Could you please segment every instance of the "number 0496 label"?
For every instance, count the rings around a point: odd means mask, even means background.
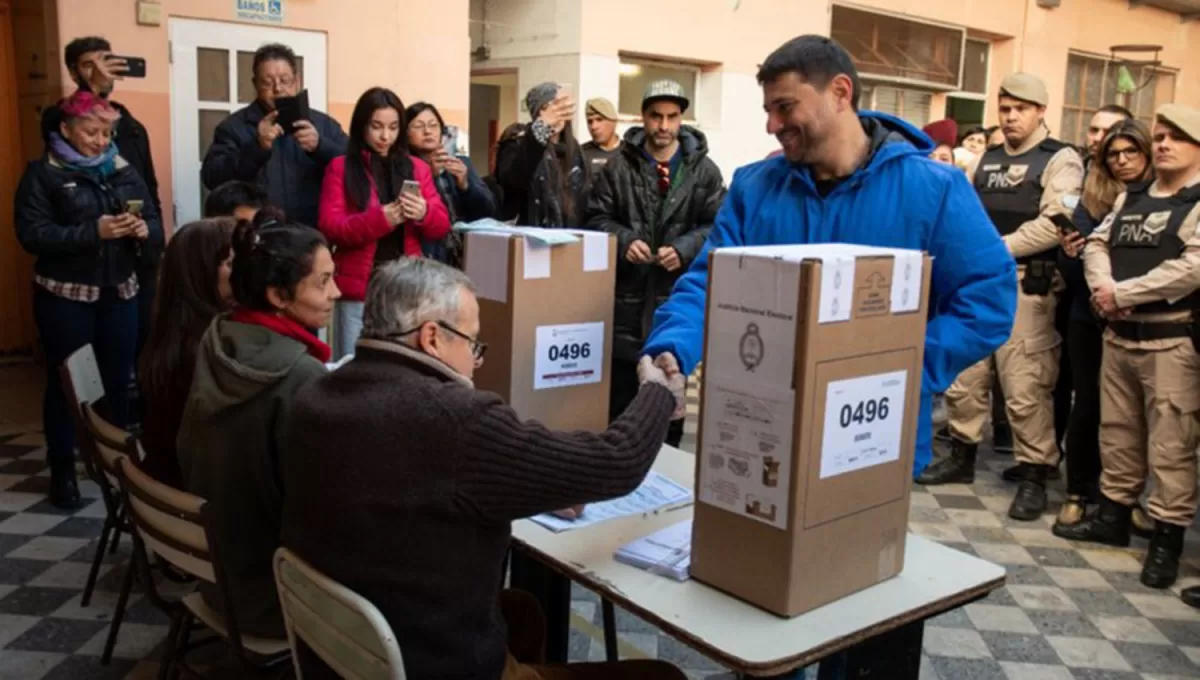
[[[534,383],[535,390],[596,383],[601,382],[604,357],[605,331],[603,322],[586,323],[536,327],[536,349]]]
[[[900,456],[901,438],[904,415],[907,384],[907,370],[830,382],[827,387],[821,459],[820,479],[823,479],[898,460]]]

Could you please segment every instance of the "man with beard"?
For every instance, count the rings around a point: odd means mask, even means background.
[[[618,263],[613,331],[613,356],[610,419],[618,418],[639,392],[637,364],[656,309],[666,300],[677,279],[697,256],[710,232],[725,192],[720,170],[709,157],[706,136],[696,128],[681,124],[689,102],[681,85],[668,79],[652,83],[645,92],[642,103],[643,127],[633,127],[625,134],[625,143],[595,179],[588,209],[588,227],[616,234]],[[668,431],[667,442],[678,447],[683,434],[683,420],[675,420]]]
[[[158,215],[162,216],[162,208],[147,130],[125,106],[110,99],[116,83],[129,70],[125,60],[112,54],[112,47],[108,40],[93,35],[72,40],[64,50],[64,60],[71,78],[79,89],[89,91],[107,100],[120,114],[113,136],[121,157],[131,165],[146,185]],[[140,253],[138,272],[138,349],[139,353],[148,330],[157,284],[157,268],[160,252],[146,248]],[[43,139],[59,130],[61,115],[57,106],[47,107],[41,121]]]
[[[1013,324],[1015,309],[1015,264],[960,169],[928,159],[934,145],[924,133],[899,119],[882,113],[859,111],[860,81],[849,54],[833,39],[809,34],[787,42],[768,57],[757,74],[767,114],[767,130],[779,140],[785,154],[738,169],[706,243],[655,318],[655,326],[643,350],[670,374],[691,372],[699,360],[703,341],[709,250],[721,247],[809,243],[846,243],[925,250],[933,257],[915,468],[917,474],[931,459],[931,397],[945,390],[960,371],[988,355],[1005,341]]]

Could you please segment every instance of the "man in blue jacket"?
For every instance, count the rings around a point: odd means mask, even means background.
[[[857,111],[861,84],[848,53],[831,38],[809,35],[790,40],[769,56],[756,75],[763,89],[768,131],[776,136],[785,154],[738,169],[707,243],[655,317],[655,327],[643,350],[668,372],[690,373],[699,361],[702,346],[709,249],[733,246],[836,242],[926,250],[934,258],[914,475],[931,461],[931,395],[944,391],[961,371],[994,351],[1009,337],[1016,309],[1015,264],[961,170],[928,159],[934,145],[926,135],[903,121],[885,114]]]
[[[252,63],[253,80],[258,100],[227,117],[215,130],[212,143],[205,156],[201,173],[204,184],[210,191],[227,182],[235,180],[256,183],[267,191],[270,203],[283,210],[289,219],[315,228],[325,167],[332,159],[346,153],[347,137],[338,123],[323,112],[310,110],[309,120],[296,121],[292,129],[284,130],[277,121],[276,99],[298,95],[301,85],[297,70],[297,57],[288,46],[268,43],[257,50]]]

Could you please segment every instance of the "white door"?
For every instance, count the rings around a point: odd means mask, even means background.
[[[217,125],[231,113],[253,102],[256,97],[251,68],[254,51],[266,43],[282,43],[296,52],[301,86],[308,89],[310,106],[322,111],[327,111],[327,72],[326,35],[322,33],[199,20],[171,18],[168,25],[171,50],[171,120],[174,205],[176,226],[201,218],[203,201],[207,193],[201,181],[201,165]]]

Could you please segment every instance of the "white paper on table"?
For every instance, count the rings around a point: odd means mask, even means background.
[[[561,519],[547,512],[530,518],[534,522],[556,533],[585,527],[608,520],[631,515],[651,513],[668,507],[691,501],[693,496],[689,490],[657,472],[651,471],[639,487],[629,495],[608,501],[587,505],[582,515],[575,520]]]
[[[536,327],[535,339],[534,389],[538,390],[596,383],[601,382],[604,364],[606,334],[604,321],[587,323],[541,326]]]
[[[565,229],[550,229],[544,228],[515,226],[489,218],[485,218],[467,223],[459,222],[454,225],[454,230],[466,233],[479,232],[502,233],[510,236],[517,235],[532,240],[541,245],[557,245],[577,242],[580,238],[574,231]]]
[[[907,370],[834,381],[827,384],[821,454],[820,478],[825,479],[857,470],[899,460],[907,383]]]
[[[523,279],[538,279],[551,278],[551,246],[538,243],[531,239],[524,237],[524,266]]]
[[[790,515],[789,496],[792,473],[792,437],[794,417],[794,392],[760,383],[747,383],[708,373],[706,366],[705,386],[705,410],[701,418],[703,447],[697,461],[699,467],[698,497],[699,501],[781,529],[787,530]]]
[[[657,574],[667,576],[678,581],[683,581],[689,579],[691,545],[693,521],[688,519],[637,539],[619,548],[614,554],[614,559],[618,562]]]
[[[507,303],[509,251],[510,238],[506,234],[491,232],[469,232],[466,236],[466,253],[465,272],[474,284],[478,298]]]
[[[897,251],[894,255],[893,273],[891,287],[891,313],[911,312],[919,310],[922,300],[923,269],[924,259],[923,254],[919,251]]]
[[[587,272],[598,271],[607,271],[609,264],[609,234],[602,232],[582,232],[583,240],[583,271]]]

